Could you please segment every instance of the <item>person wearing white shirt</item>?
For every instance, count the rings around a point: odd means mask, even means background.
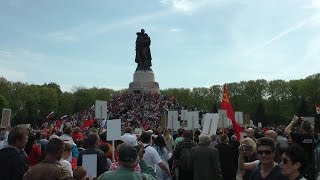
[[[151,146],[152,142],[152,138],[150,133],[146,132],[143,132],[140,137],[141,142],[143,143],[145,152],[144,157],[144,159],[148,165],[155,169],[157,165],[164,171],[166,172],[167,176],[170,176],[170,171],[168,167],[166,165],[161,159],[157,151]]]

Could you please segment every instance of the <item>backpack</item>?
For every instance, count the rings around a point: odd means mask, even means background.
[[[193,170],[192,159],[192,154],[191,147],[186,147],[181,150],[180,156],[178,162],[179,169],[183,170],[184,171],[191,171]]]

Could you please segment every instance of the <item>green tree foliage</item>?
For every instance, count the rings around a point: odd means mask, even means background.
[[[313,116],[314,112],[314,105],[320,103],[320,73],[301,79],[288,81],[280,80],[267,81],[263,79],[254,80],[229,83],[228,86],[229,94],[234,110],[243,112],[250,115],[255,123],[262,122],[265,124],[278,123],[289,120],[293,114],[297,114],[305,116]],[[51,82],[47,84],[39,85],[31,85],[19,82],[11,82],[0,76],[0,108],[6,107],[12,109],[12,124],[29,123],[33,125],[39,125],[51,111],[55,111],[57,119],[65,114],[70,115],[83,110],[88,109],[95,103],[95,100],[104,100],[109,101],[114,95],[118,95],[127,91],[127,89],[120,90],[116,90],[104,88],[91,88],[77,87],[73,88],[72,92],[62,92],[58,84]],[[174,96],[179,103],[185,107],[192,107],[209,112],[216,112],[220,106],[222,95],[222,85],[214,85],[208,88],[202,87],[190,88],[173,88],[161,90],[161,94],[165,96]]]

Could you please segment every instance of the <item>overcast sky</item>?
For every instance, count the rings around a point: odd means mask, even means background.
[[[287,80],[304,78],[309,75],[320,72],[320,0],[269,0],[265,1],[251,0],[121,0],[114,1],[108,0],[93,0],[87,1],[69,0],[0,0],[0,75],[11,81],[19,81],[38,84],[53,82],[58,83],[64,91],[68,91],[75,86],[112,88],[116,89],[127,88],[132,79],[136,66],[134,61],[136,32],[143,27],[151,38],[152,68],[161,89],[176,87],[207,87],[212,85],[247,80],[264,79],[268,80],[279,79]]]

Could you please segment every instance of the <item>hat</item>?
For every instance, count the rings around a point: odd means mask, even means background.
[[[54,134],[50,136],[49,139],[50,140],[54,138],[60,139],[59,136],[58,136]]]
[[[122,136],[121,135],[120,140],[121,140],[127,145],[132,146],[130,147],[134,147],[138,145],[136,136],[134,135],[128,134],[126,134]]]
[[[120,148],[119,146],[118,151],[119,161],[124,162],[134,162],[136,159],[138,155],[138,153],[136,149],[136,148],[123,144],[124,145],[120,145]]]

